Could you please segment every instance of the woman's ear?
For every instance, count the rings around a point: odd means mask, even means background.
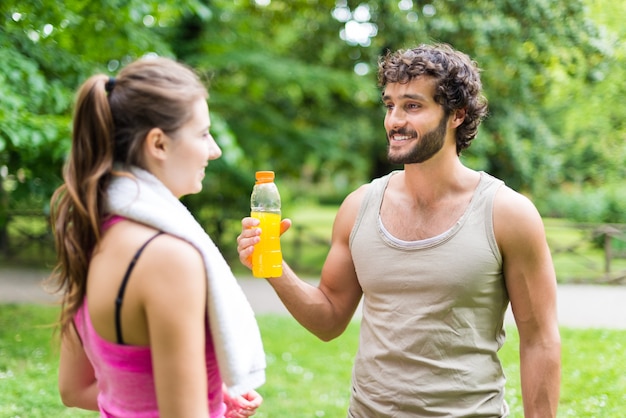
[[[144,143],[144,148],[146,155],[152,158],[159,160],[164,160],[166,151],[168,138],[166,134],[159,128],[152,128],[146,136]]]

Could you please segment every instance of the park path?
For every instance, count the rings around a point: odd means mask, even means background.
[[[562,326],[578,328],[599,328],[626,329],[626,286],[590,285],[558,285],[558,307],[559,321]],[[39,270],[0,268],[0,303],[33,303],[52,304],[57,298],[46,292],[41,282],[47,277],[48,272]],[[238,281],[242,289],[248,298],[253,309],[258,314],[272,313],[277,314],[289,314],[268,283],[264,280],[247,277],[239,277]],[[509,309],[506,319],[507,323],[512,324],[513,319]],[[355,318],[359,317],[361,313],[359,306]]]

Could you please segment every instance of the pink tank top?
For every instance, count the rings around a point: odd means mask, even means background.
[[[86,299],[75,315],[74,322],[86,354],[93,366],[98,384],[98,403],[101,417],[111,417],[146,418],[159,417],[154,380],[150,347],[118,344],[102,339],[93,327],[87,308]],[[205,355],[208,380],[208,401],[211,418],[222,418],[227,410],[222,397],[222,382],[217,364],[216,356],[207,321],[206,336],[206,350]],[[103,229],[107,229],[124,218],[114,216],[103,223]]]

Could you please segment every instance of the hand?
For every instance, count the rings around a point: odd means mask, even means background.
[[[227,407],[225,418],[243,418],[253,416],[258,408],[262,404],[263,400],[260,394],[253,390],[240,396],[232,397],[228,394],[224,387],[223,396],[224,402]]]
[[[250,217],[246,217],[242,219],[242,231],[237,238],[237,249],[239,256],[240,262],[248,268],[252,269],[252,254],[254,249],[254,245],[260,241],[261,230],[258,226],[260,222],[258,219]],[[280,233],[281,235],[291,227],[291,220],[287,218],[280,221]]]

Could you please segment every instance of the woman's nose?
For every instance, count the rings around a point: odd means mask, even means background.
[[[222,150],[221,149],[212,136],[211,135],[211,139],[209,142],[209,160],[214,160],[220,158],[222,154]]]

